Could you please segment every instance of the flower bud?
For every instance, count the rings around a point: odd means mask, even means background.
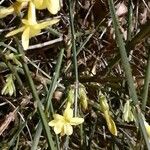
[[[8,93],[11,97],[13,94],[16,95],[16,89],[14,83],[14,78],[13,74],[8,74],[6,80],[6,82],[1,92],[2,95],[7,95]]]
[[[130,106],[131,100],[127,100],[127,101],[124,106],[123,113],[123,120],[127,122],[131,122],[134,121],[134,115],[133,114],[131,104]]]
[[[11,6],[7,8],[5,7],[0,7],[0,18],[3,18],[13,13],[14,12],[14,8]]]
[[[99,97],[100,107],[102,112],[110,110],[109,109],[109,105],[108,105],[106,97],[100,92]]]
[[[80,85],[79,90],[79,95],[80,103],[84,110],[86,110],[88,106],[88,98],[86,92],[87,94],[85,87],[82,85]]]
[[[70,87],[69,88],[67,94],[67,103],[70,103],[72,105],[74,102],[74,87],[72,86]]]

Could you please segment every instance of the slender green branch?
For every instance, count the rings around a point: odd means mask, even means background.
[[[130,97],[131,97],[134,103],[134,105],[136,109],[137,113],[136,117],[139,124],[141,130],[143,134],[144,138],[145,141],[148,149],[150,149],[150,146],[148,136],[146,132],[146,131],[143,120],[141,111],[138,104],[138,99],[137,94],[135,88],[133,79],[130,65],[128,60],[127,53],[125,48],[125,44],[123,40],[123,38],[120,32],[119,27],[119,23],[116,16],[115,11],[114,3],[113,0],[110,0],[108,1],[109,5],[110,13],[113,21],[113,25],[115,30],[116,40],[116,42],[118,46],[120,52],[122,63],[126,76],[127,80],[130,93]]]
[[[39,123],[36,130],[33,140],[31,150],[37,150],[37,148],[39,141],[42,131],[43,127],[42,129],[42,124],[40,121]]]
[[[147,63],[146,75],[145,76],[144,84],[142,96],[142,101],[143,99],[142,104],[142,110],[145,111],[147,100],[148,96],[148,92],[150,80],[150,51],[149,51]]]
[[[12,52],[17,53],[17,50],[14,48],[8,45],[3,42],[0,42],[0,46],[2,46],[11,50]]]
[[[131,35],[132,31],[131,33],[132,27],[132,17],[133,13],[132,4],[132,0],[128,0],[128,13],[127,26],[128,24],[127,33],[127,40],[128,42],[131,41]]]
[[[64,53],[64,49],[65,48],[61,49],[58,59],[54,75],[52,80],[52,84],[51,82],[50,86],[46,100],[47,104],[46,103],[46,108],[45,112],[50,112],[52,115],[54,112],[52,102],[51,102],[53,94],[56,88],[57,84],[57,79],[58,81],[60,71],[63,58]],[[56,138],[57,148],[59,150],[60,148],[60,144],[58,136],[56,134]]]
[[[52,138],[52,135],[50,131],[46,117],[43,110],[43,106],[40,100],[38,95],[33,81],[31,77],[29,69],[26,63],[24,57],[25,59],[25,55],[23,49],[16,38],[15,38],[18,45],[18,51],[21,55],[22,53],[23,63],[22,61],[23,69],[24,71],[27,79],[29,83],[29,87],[30,86],[33,97],[37,104],[37,108],[40,116],[41,122],[42,120],[43,128],[44,128],[47,139],[48,145],[50,149],[55,150],[56,150],[56,148],[54,142]]]
[[[131,42],[128,42],[126,46],[127,48],[127,54],[129,54],[131,48],[133,48],[137,43],[142,41],[142,40],[150,35],[150,21],[148,21],[145,25],[141,26],[140,31],[140,32],[135,35],[130,41]],[[116,66],[114,65],[120,61],[120,54],[117,54],[114,58],[109,64],[108,62],[108,67],[106,68],[108,68],[106,72],[106,76],[110,71],[109,67],[110,68],[113,68],[113,66]]]
[[[76,42],[75,32],[74,25],[73,11],[74,13],[73,8],[73,0],[68,0],[69,6],[69,10],[70,24],[71,30],[72,44],[73,58],[74,69],[75,75],[75,94],[74,98],[75,104],[75,110],[74,112],[76,117],[77,113],[77,105],[78,91],[78,72],[77,57]]]
[[[17,67],[15,67],[9,62],[7,62],[7,64],[12,73],[15,75],[17,82],[23,94],[26,95],[26,91],[22,82],[22,80],[21,80],[16,68]]]
[[[54,112],[52,102],[51,102],[54,91],[57,85],[57,81],[59,76],[59,74],[61,67],[62,61],[63,59],[64,49],[61,49],[58,59],[54,75],[53,74],[52,82],[51,82],[49,90],[45,101],[46,101],[46,108],[45,112],[47,115],[49,111],[51,115],[50,114],[50,119],[52,119],[52,115]],[[42,132],[42,126],[41,122],[39,122],[34,138],[34,139],[31,150],[36,150],[37,148],[38,143]],[[59,140],[57,135],[56,134],[56,138],[57,148],[58,150],[60,149],[60,145]]]
[[[50,110],[52,113],[53,115],[54,112],[53,107],[51,101],[54,91],[56,87],[57,81],[58,80],[60,71],[63,58],[64,53],[64,49],[61,49],[61,52],[60,52],[56,67],[55,72],[53,77],[52,82],[50,85],[49,91],[46,99],[47,104],[46,105],[46,112],[49,111],[49,109],[50,107]]]
[[[21,79],[20,78],[20,77],[16,68],[16,66],[13,66],[10,62],[6,60],[4,55],[2,52],[0,55],[1,55],[1,59],[2,59],[4,63],[1,63],[0,66],[0,71],[2,67],[2,70],[7,68],[7,66],[15,77],[19,86],[21,90],[24,95],[26,94],[26,91],[23,84]]]
[[[78,49],[77,52],[77,57],[78,55],[85,46],[89,41],[91,38],[99,28],[101,26],[105,19],[103,19],[96,27],[88,36],[82,44]]]
[[[96,27],[96,28],[89,32],[88,32],[83,35],[87,35],[87,33],[89,34],[85,40],[84,39],[83,43],[81,43],[80,47],[77,48],[77,57],[79,54],[83,49],[89,41],[91,38],[99,28],[101,26],[105,19],[103,19]],[[69,61],[69,63],[65,71],[69,70],[69,69],[71,65],[71,61]],[[77,38],[79,35],[82,36],[80,34],[82,33],[77,33],[76,36]]]

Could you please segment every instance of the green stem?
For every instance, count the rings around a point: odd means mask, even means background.
[[[145,110],[148,96],[148,92],[150,80],[150,51],[149,51],[147,63],[147,68],[145,77],[143,90],[142,97],[143,101],[142,102],[142,109],[144,113]]]
[[[53,115],[54,112],[51,100],[52,100],[52,98],[54,91],[56,87],[57,81],[58,80],[60,71],[63,58],[64,53],[64,49],[61,49],[61,51],[58,59],[57,64],[54,75],[52,80],[52,84],[51,82],[49,90],[46,100],[47,104],[46,105],[46,112],[50,111],[49,110],[49,107]]]
[[[50,149],[55,150],[56,150],[56,147],[54,146],[54,142],[52,138],[52,135],[50,131],[46,117],[43,110],[43,106],[40,100],[38,95],[33,81],[31,77],[29,69],[24,59],[25,57],[25,55],[23,49],[19,43],[17,39],[16,40],[16,41],[18,45],[18,51],[21,55],[22,53],[23,63],[22,61],[23,69],[24,71],[27,79],[29,83],[29,87],[30,86],[33,97],[37,104],[37,108],[40,116],[41,122],[42,120],[43,128],[44,128],[47,139],[48,145]]]
[[[75,76],[75,89],[74,96],[75,94],[74,99],[75,109],[74,111],[76,117],[77,115],[77,108],[78,102],[77,104],[78,92],[78,72],[77,57],[76,42],[75,32],[74,25],[73,11],[74,13],[73,8],[73,0],[68,0],[69,6],[69,11],[70,23],[71,31],[72,43],[73,59],[74,68]]]
[[[56,88],[58,78],[59,78],[60,71],[63,58],[64,53],[64,49],[65,48],[61,49],[58,59],[54,75],[53,74],[52,84],[51,82],[50,86],[46,100],[47,104],[46,103],[46,108],[45,112],[48,113],[46,112],[51,112],[51,114],[55,114],[54,113],[52,102],[51,99],[52,101],[53,94]],[[60,144],[59,140],[58,135],[56,135],[56,139],[57,147],[58,150],[60,149]],[[52,118],[52,115],[50,115],[50,118]]]
[[[122,63],[126,76],[127,80],[130,93],[130,96],[134,103],[134,105],[136,109],[137,113],[136,117],[138,121],[139,125],[140,128],[143,134],[144,138],[145,141],[148,149],[150,149],[150,143],[149,145],[148,135],[147,135],[143,120],[141,111],[138,104],[138,99],[135,88],[133,79],[131,71],[131,68],[128,60],[127,53],[125,48],[125,44],[123,40],[122,36],[119,29],[119,24],[115,13],[115,9],[113,0],[110,0],[108,1],[109,5],[110,13],[113,21],[113,25],[115,30],[116,40],[116,42],[118,46],[120,52]]]
[[[45,101],[47,102],[46,104],[46,108],[45,112],[47,115],[50,110],[50,119],[52,119],[52,115],[54,112],[52,102],[51,102],[53,94],[57,84],[57,79],[58,81],[59,74],[61,67],[62,61],[63,59],[64,49],[61,49],[61,52],[60,52],[56,67],[55,72],[53,76],[52,81],[50,85],[49,91],[48,92],[47,97]],[[41,122],[39,122],[34,138],[34,139],[31,150],[36,150],[37,148],[38,143],[42,132],[42,126]],[[60,144],[58,136],[56,134],[56,138],[57,148],[59,150],[60,148]]]
[[[128,17],[127,22],[128,26],[127,31],[127,40],[128,42],[131,41],[131,35],[132,31],[131,33],[132,27],[132,13],[133,15],[132,6],[132,0],[128,0]]]
[[[37,150],[38,143],[42,132],[42,124],[40,121],[39,123],[36,130],[32,144],[31,150]]]
[[[13,66],[10,62],[6,62],[7,65],[16,78],[18,84],[24,96],[25,94],[26,96],[26,91],[22,82],[22,81],[19,76],[17,71],[16,67]]]
[[[127,53],[129,54],[131,48],[133,48],[137,43],[142,41],[142,40],[150,35],[150,21],[147,22],[147,23],[140,28],[140,32],[135,35],[131,40],[131,41],[127,43],[126,48],[127,46]],[[113,68],[113,66],[116,66],[114,65],[120,61],[120,56],[118,53],[110,63],[108,63],[108,67],[106,68]],[[110,69],[108,69],[106,73],[106,76],[110,71]]]

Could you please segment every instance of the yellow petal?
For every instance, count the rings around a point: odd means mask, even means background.
[[[19,28],[8,33],[5,37],[9,37],[14,35],[20,32],[24,32],[22,31],[26,28],[25,27],[24,25],[23,27]]]
[[[82,118],[75,117],[71,119],[70,122],[71,125],[78,125],[84,122],[84,119]]]
[[[37,23],[36,20],[36,14],[35,5],[31,2],[29,3],[28,14],[28,22],[31,24],[29,25],[33,25]]]
[[[29,36],[30,28],[28,26],[24,31],[22,35],[22,45],[24,49],[24,50],[28,49],[29,45]]]
[[[65,109],[64,113],[63,117],[64,115],[65,120],[71,121],[70,120],[72,119],[73,115],[73,110],[70,108],[66,108],[68,109]]]
[[[55,120],[64,120],[64,117],[63,116],[58,114],[54,114],[53,116]]]
[[[39,34],[41,31],[40,29],[35,29],[34,26],[30,26],[30,29],[29,38],[33,37]]]
[[[33,0],[34,6],[35,4],[36,9],[44,9],[48,6],[47,5],[45,0]]]
[[[51,121],[47,124],[52,127],[55,126],[56,126],[56,128],[58,127],[59,129],[59,126],[63,126],[65,123],[64,117],[58,114],[54,114],[54,116],[53,114],[54,120]],[[57,130],[58,129],[56,129],[56,130]]]
[[[32,25],[30,24],[29,20],[25,19],[22,19],[22,22],[25,26],[30,28],[29,38],[33,37],[37,35],[41,32],[41,30],[37,28],[35,28],[36,24]]]
[[[68,124],[64,126],[64,134],[69,135],[71,135],[73,133],[73,129],[71,125],[69,124]]]
[[[21,9],[22,9],[27,6],[28,3],[26,2],[21,2],[23,3],[18,2],[14,2],[16,3],[12,3],[14,4],[12,5],[14,9],[15,14],[16,13],[20,13]]]
[[[147,133],[150,139],[150,126],[145,120],[144,123]]]
[[[34,24],[34,28],[39,29],[43,29],[49,26],[53,26],[51,25],[55,24],[59,22],[59,19],[51,19],[51,20],[40,23],[39,23],[35,25]]]
[[[57,134],[61,133],[63,129],[63,124],[60,123],[54,126],[54,132]]]
[[[11,14],[14,13],[14,8],[11,6],[7,8],[5,7],[0,7],[0,18],[2,18],[6,17],[6,16]]]
[[[60,9],[60,4],[59,0],[46,0],[48,10],[53,14],[57,14],[57,13]]]
[[[26,19],[22,19],[22,23],[25,25],[30,25],[30,22]]]
[[[56,125],[58,121],[59,120],[53,120],[49,122],[48,125],[52,127]]]

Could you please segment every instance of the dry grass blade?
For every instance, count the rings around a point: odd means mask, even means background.
[[[17,115],[18,108],[17,108],[12,112],[11,112],[8,114],[6,116],[4,120],[4,122],[3,120],[0,126],[0,134],[1,136],[6,129],[7,129],[11,122],[13,122],[15,119],[16,113]]]

